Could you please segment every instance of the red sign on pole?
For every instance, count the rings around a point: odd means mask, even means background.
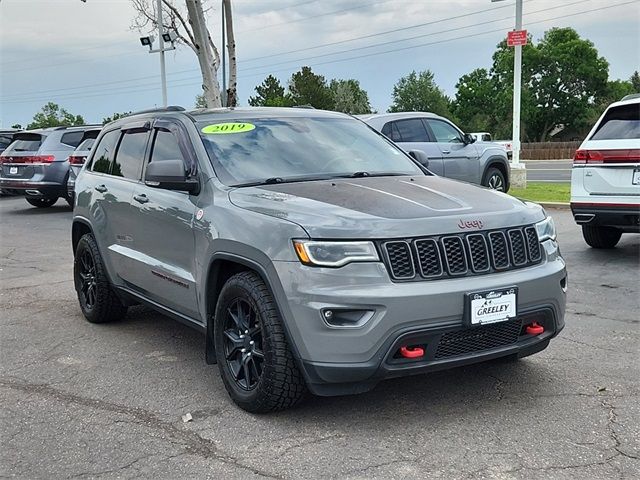
[[[512,47],[517,46],[522,46],[527,44],[527,30],[514,30],[508,32],[507,42],[508,46]]]

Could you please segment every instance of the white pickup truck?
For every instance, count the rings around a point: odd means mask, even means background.
[[[476,132],[468,134],[475,138],[477,142],[490,142],[498,144],[503,146],[506,150],[508,159],[511,160],[512,156],[513,149],[512,144],[512,140],[493,140],[491,134],[487,132]]]

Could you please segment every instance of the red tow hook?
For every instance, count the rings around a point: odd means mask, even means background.
[[[526,329],[526,333],[530,335],[539,335],[543,333],[544,331],[544,327],[536,322],[531,323],[533,324],[527,326]]]
[[[400,348],[400,355],[405,358],[412,359],[419,358],[424,356],[424,348],[417,346],[404,346]]]

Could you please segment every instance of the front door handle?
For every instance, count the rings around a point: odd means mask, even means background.
[[[142,204],[146,203],[149,201],[148,197],[144,194],[139,194],[141,195],[136,195],[132,198],[136,201]]]
[[[95,190],[101,193],[103,193],[107,191],[108,190],[106,186],[103,184],[95,187]]]

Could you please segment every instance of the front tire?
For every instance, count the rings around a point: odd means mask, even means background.
[[[506,185],[506,180],[504,175],[498,168],[492,167],[488,169],[483,182],[483,186],[499,191],[503,192],[507,192]]]
[[[74,261],[74,283],[81,309],[86,319],[92,323],[104,323],[122,319],[125,315],[127,310],[115,293],[108,279],[105,267],[100,255],[96,242],[91,234],[85,234],[79,241],[76,249]]]
[[[218,299],[214,320],[214,338],[218,365],[224,385],[233,401],[244,410],[254,413],[264,413],[289,408],[299,403],[306,393],[306,386],[288,345],[281,320],[274,301],[264,281],[255,272],[241,272],[231,277],[224,285]]]
[[[51,198],[32,198],[26,197],[26,200],[29,204],[38,208],[46,208],[50,207],[56,203],[58,199],[57,197]]]
[[[583,236],[586,243],[593,248],[604,249],[610,249],[615,247],[621,238],[622,233],[619,229],[612,227],[583,225],[582,230]]]

